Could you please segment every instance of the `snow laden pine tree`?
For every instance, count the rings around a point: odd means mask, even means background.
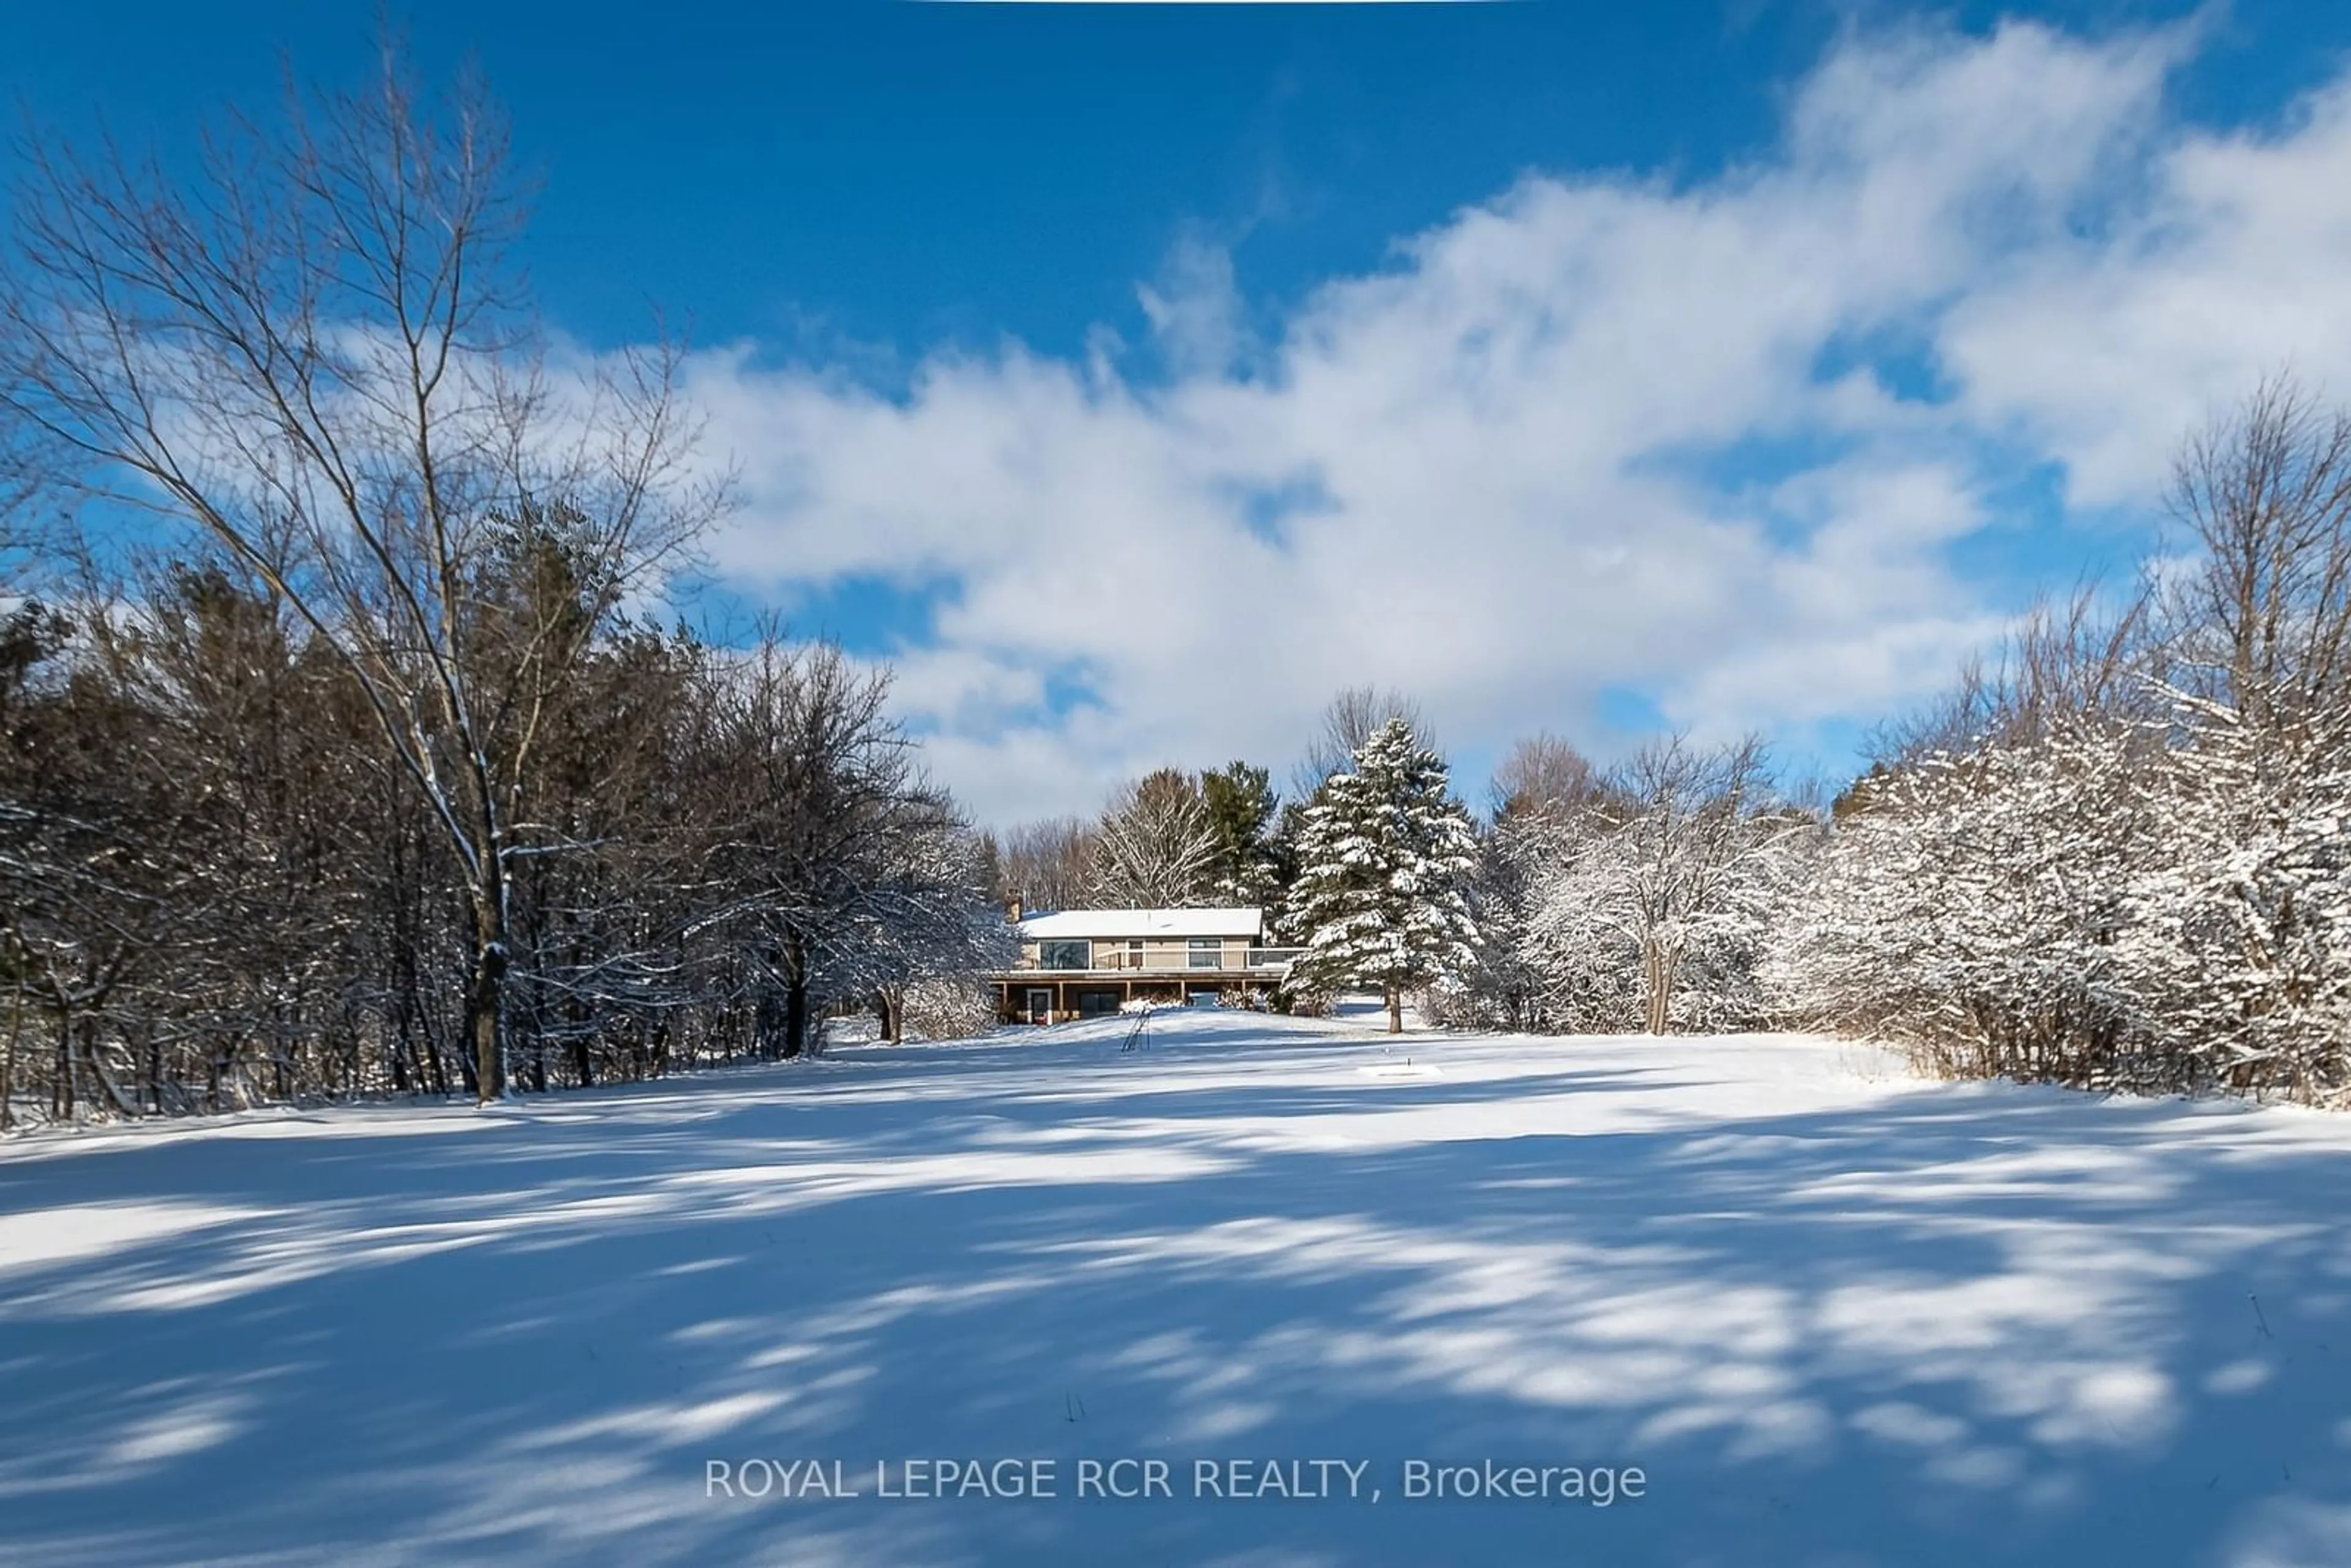
[[[1439,755],[1420,744],[1407,722],[1398,717],[1375,731],[1353,756],[1352,770],[1332,775],[1308,808],[1298,844],[1300,868],[1284,927],[1304,948],[1290,972],[1290,986],[1304,995],[1325,997],[1345,988],[1377,988],[1386,998],[1390,1033],[1402,1032],[1402,997],[1406,988],[1455,986],[1473,964],[1476,932],[1466,894],[1478,864],[1478,843],[1467,810],[1449,795],[1447,768]]]

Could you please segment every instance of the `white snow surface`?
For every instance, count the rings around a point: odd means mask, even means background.
[[[1263,912],[1258,907],[1217,907],[1155,909],[1129,908],[1075,909],[1030,915],[1019,923],[1024,939],[1090,938],[1118,939],[1208,936],[1238,936],[1255,940],[1263,934]]]
[[[1118,1019],[519,1103],[496,1111],[385,1106],[22,1138],[0,1145],[0,1561],[33,1563],[1005,1563],[2311,1564],[2351,1564],[2351,1119],[2301,1111],[1917,1082],[1874,1049],[1805,1039],[1380,1037],[1353,1025],[1188,1010],[1158,1014],[1137,1051]],[[1613,1503],[1405,1498],[1409,1461],[1643,1469],[1645,1496]],[[880,1498],[874,1464],[926,1458],[1056,1460],[1052,1499]],[[1362,1462],[1362,1496],[1322,1499],[1194,1497],[1196,1460]],[[707,1497],[710,1464],[838,1459],[856,1499]],[[1167,1459],[1174,1498],[1078,1498],[1081,1460]]]

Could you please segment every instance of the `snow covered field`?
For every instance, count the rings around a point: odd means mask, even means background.
[[[0,1559],[11,1562],[1115,1563],[2345,1564],[2351,1551],[2351,1117],[1913,1082],[1872,1051],[1816,1041],[1378,1038],[1338,1024],[1163,1014],[1147,1051],[1122,1052],[1123,1019],[934,1047],[855,1047],[827,1061],[473,1111],[379,1107],[0,1144]],[[979,1497],[972,1484],[1038,1477],[1027,1463],[953,1476],[956,1498],[884,1498],[941,1477],[904,1460],[1051,1460],[1051,1498]],[[1552,1497],[1407,1498],[1411,1462],[1486,1469],[1508,1493],[1521,1465]],[[1133,1490],[1152,1472],[1116,1460],[1165,1459],[1169,1497],[1080,1497],[1083,1469]],[[802,1497],[812,1458],[858,1498]]]

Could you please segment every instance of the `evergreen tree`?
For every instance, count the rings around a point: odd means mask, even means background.
[[[1477,934],[1466,892],[1478,869],[1478,842],[1468,813],[1449,793],[1447,768],[1439,755],[1421,745],[1407,722],[1398,717],[1381,726],[1353,755],[1352,770],[1332,776],[1307,811],[1299,840],[1300,872],[1290,894],[1286,930],[1306,948],[1290,969],[1290,985],[1305,994],[1323,996],[1352,987],[1376,988],[1385,995],[1391,1033],[1401,1031],[1402,994],[1406,988],[1457,985],[1473,964]]]
[[[1237,905],[1260,907],[1271,904],[1280,891],[1278,857],[1272,840],[1280,802],[1270,782],[1270,770],[1236,759],[1220,771],[1202,774],[1199,789],[1217,842],[1215,894]]]

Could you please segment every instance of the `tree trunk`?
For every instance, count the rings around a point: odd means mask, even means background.
[[[807,947],[804,940],[796,931],[787,936],[783,956],[786,982],[786,1004],[784,1057],[789,1060],[799,1057],[807,1047],[809,989],[807,976]]]
[[[0,1050],[0,1131],[12,1125],[12,1103],[14,1070],[18,1043],[21,1038],[24,1009],[24,989],[21,980],[12,993],[11,1022],[5,1048]]]
[[[135,1117],[140,1113],[135,1093],[127,1095],[106,1067],[97,1034],[97,1019],[92,1015],[84,1019],[81,1056],[88,1061],[95,1084],[101,1090],[115,1113],[126,1117]]]
[[[883,1044],[900,1044],[902,1025],[900,1002],[892,987],[883,987],[878,989],[876,996],[880,1017]]]
[[[786,1053],[780,1016],[782,1009],[773,988],[762,984],[750,1012],[748,1051],[761,1059],[769,1061],[781,1060]],[[726,1058],[731,1061],[735,1041],[730,1033]]]
[[[1670,1001],[1675,968],[1673,957],[1660,943],[1652,941],[1645,945],[1645,1022],[1646,1032],[1661,1037],[1670,1030]]]
[[[503,1096],[505,1086],[501,1051],[500,1008],[508,959],[501,921],[493,908],[476,907],[477,948],[467,1006],[477,1104],[486,1104]]]
[[[1402,1009],[1401,988],[1394,983],[1386,987],[1385,997],[1388,1018],[1388,1033],[1399,1035],[1402,1031]]]
[[[393,1093],[403,1095],[410,1092],[412,1081],[410,1063],[414,1046],[409,1025],[407,1008],[403,1000],[394,1003],[394,1029],[388,1040]]]
[[[420,1018],[420,1038],[426,1054],[425,1061],[429,1070],[429,1081],[433,1093],[445,1098],[449,1092],[447,1074],[447,1053],[434,1024]]]
[[[75,1092],[76,1061],[73,1047],[74,1032],[69,1010],[61,1006],[58,1014],[57,1041],[57,1069],[52,1092],[52,1110],[54,1118],[60,1122],[70,1122],[75,1112]]]
[[[804,978],[795,974],[788,982],[786,996],[785,1043],[784,1053],[786,1060],[799,1057],[806,1049],[808,1029],[809,988]]]

